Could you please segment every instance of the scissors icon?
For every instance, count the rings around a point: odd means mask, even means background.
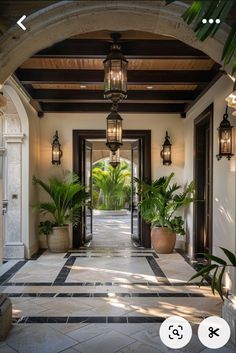
[[[209,333],[210,332],[208,336],[210,337],[208,338],[213,338],[214,335],[219,337],[219,334],[216,332],[219,331],[219,328],[218,328],[214,330],[214,328],[213,327],[209,327],[208,331],[209,329]]]

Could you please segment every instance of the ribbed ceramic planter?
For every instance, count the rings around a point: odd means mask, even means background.
[[[176,233],[171,232],[167,227],[156,227],[152,229],[151,234],[151,241],[152,247],[157,253],[161,253],[165,254],[172,253],[175,246],[176,240]]]
[[[68,226],[63,226],[59,227],[53,227],[53,229],[52,233],[48,235],[48,247],[51,252],[59,253],[68,251],[69,247],[69,230]]]

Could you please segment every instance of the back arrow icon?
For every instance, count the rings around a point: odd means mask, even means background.
[[[22,23],[25,19],[26,17],[26,15],[23,15],[17,22],[17,23],[25,32],[26,28]]]

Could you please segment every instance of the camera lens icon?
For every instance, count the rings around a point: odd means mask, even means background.
[[[159,333],[161,341],[168,347],[173,349],[177,349],[185,347],[190,341],[192,336],[192,330],[191,326],[187,320],[181,317],[175,316],[173,316],[168,318],[161,324]]]

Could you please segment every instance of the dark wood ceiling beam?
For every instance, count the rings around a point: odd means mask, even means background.
[[[100,112],[109,113],[111,108],[111,103],[96,103],[92,104],[84,103],[41,103],[44,112]],[[176,104],[166,103],[156,104],[128,103],[122,104],[122,102],[119,106],[119,112],[134,113],[176,113],[178,114],[184,112],[185,104]]]
[[[214,76],[210,82],[208,84],[202,91],[198,93],[196,97],[193,101],[186,105],[185,112],[184,112],[186,116],[187,113],[207,92],[222,76],[226,74],[226,72],[222,71],[218,71]]]
[[[59,70],[53,69],[18,69],[15,74],[23,84],[46,83],[62,83],[101,84],[104,79],[104,70],[71,70],[63,69]],[[128,81],[129,85],[145,84],[149,85],[154,84],[170,84],[177,85],[190,84],[195,85],[202,84],[206,84],[212,80],[212,72],[210,71],[199,70],[195,71],[187,70],[176,71],[160,70],[144,70],[140,71],[134,70],[128,70]]]
[[[188,58],[195,59],[208,59],[207,55],[198,50],[187,45],[177,40],[131,40],[129,41],[122,41],[121,44],[123,54],[128,58],[158,58],[163,59],[167,58],[176,59],[184,59]],[[66,57],[89,58],[105,58],[110,50],[111,43],[103,40],[84,39],[67,39],[41,51],[34,55],[33,57]]]
[[[104,92],[97,90],[79,90],[45,89],[30,89],[29,92],[32,98],[43,102],[48,101],[56,101],[65,100],[69,102],[72,101],[104,101]],[[140,101],[154,101],[158,100],[177,101],[190,101],[194,100],[197,96],[196,91],[164,91],[138,90],[128,91],[127,100]]]

